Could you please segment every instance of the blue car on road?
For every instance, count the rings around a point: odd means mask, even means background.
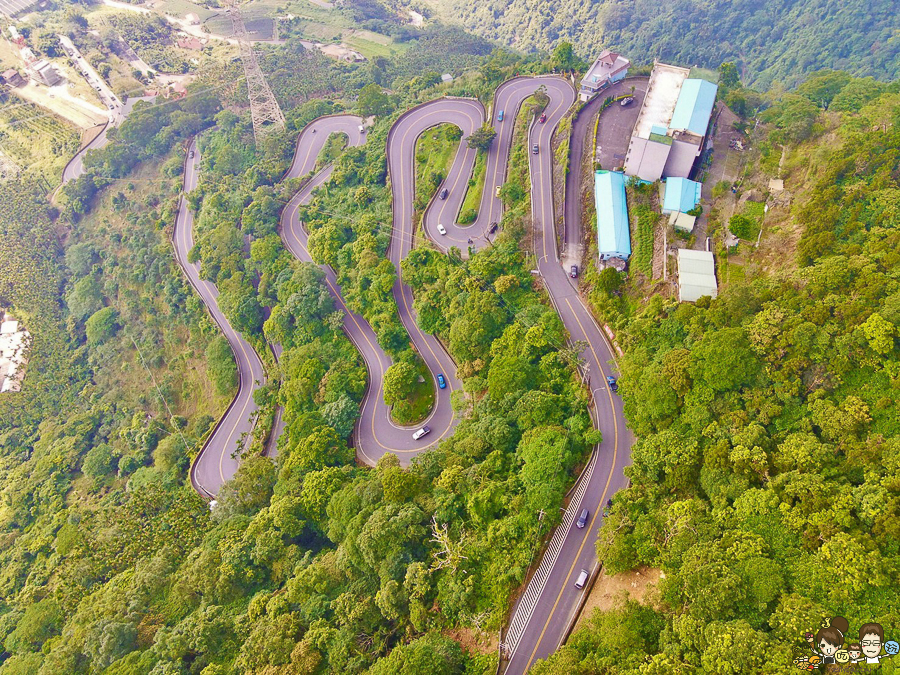
[[[446,387],[446,382],[443,374],[438,373],[437,378],[438,384],[440,389],[445,389]]]
[[[609,387],[611,391],[616,392],[618,388],[617,381],[615,377],[611,376],[607,376],[606,379]]]

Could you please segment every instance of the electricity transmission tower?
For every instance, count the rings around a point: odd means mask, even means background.
[[[283,130],[285,126],[285,118],[259,66],[252,45],[248,39],[245,25],[238,6],[238,0],[228,0],[226,7],[232,23],[234,37],[238,41],[248,90],[255,141],[258,145],[261,139],[269,132]]]

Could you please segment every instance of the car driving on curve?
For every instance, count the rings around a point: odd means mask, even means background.
[[[446,381],[443,374],[439,373],[437,376],[437,380],[439,388],[441,389],[445,389],[446,387]]]
[[[623,99],[622,99],[620,103],[621,106],[624,107],[629,105],[634,102],[634,98],[632,97],[627,97]]]
[[[498,113],[497,120],[498,122],[502,122],[504,118],[504,111],[502,110],[501,109]]]
[[[195,154],[194,150],[190,150],[189,154],[189,158],[194,158]]]
[[[614,376],[607,376],[606,379],[608,385],[611,391],[615,392],[618,389],[617,380]]]
[[[439,195],[439,199],[444,200],[446,200],[447,196],[448,196],[449,192],[448,188],[444,187],[440,192]]]
[[[430,432],[430,428],[426,425],[419,429],[413,433],[413,440],[419,440]]]
[[[546,122],[547,116],[545,112],[541,114],[538,121],[542,124]]]
[[[539,152],[539,148],[538,144],[534,144],[532,147],[532,154],[533,154],[537,155]]]
[[[490,225],[489,230],[489,234],[494,234],[497,230],[499,226],[500,225],[496,222],[492,222]]]
[[[437,229],[440,235],[446,235],[447,231],[443,224],[438,223],[440,224],[437,224]]]

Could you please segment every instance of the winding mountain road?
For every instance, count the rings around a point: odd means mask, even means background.
[[[213,284],[200,278],[200,264],[189,262],[188,255],[193,245],[193,217],[185,195],[195,188],[198,180],[200,156],[196,141],[192,141],[184,167],[183,194],[180,201],[173,237],[176,257],[192,285],[200,296],[214,321],[222,331],[234,354],[239,376],[239,386],[235,397],[207,440],[191,467],[190,478],[194,489],[210,498],[215,497],[222,485],[234,475],[239,463],[237,458],[252,430],[257,407],[253,398],[253,392],[267,380],[260,358],[250,344],[232,328],[217,304],[218,290]]]
[[[615,358],[612,350],[560,261],[555,226],[557,209],[552,191],[552,134],[575,100],[575,91],[566,80],[556,77],[515,78],[498,87],[491,121],[498,134],[486,158],[485,184],[477,221],[466,227],[455,223],[475,161],[475,152],[461,143],[443,185],[450,191],[447,200],[433,200],[423,216],[423,231],[441,249],[487,246],[490,224],[499,221],[503,209],[493,187],[504,184],[517,109],[526,98],[541,88],[549,97],[546,123],[530,126],[528,146],[538,145],[538,154],[529,153],[534,242],[539,275],[573,341],[585,344],[581,354],[585,382],[592,395],[592,417],[604,435],[572,493],[561,523],[552,536],[540,563],[516,605],[503,639],[509,661],[506,673],[526,673],[537,659],[545,658],[558,648],[583,596],[573,585],[582,568],[597,573],[595,546],[605,500],[628,483],[622,470],[630,461],[631,436],[626,427],[621,401],[605,384]],[[412,458],[452,432],[455,425],[449,396],[460,387],[452,360],[436,337],[420,331],[415,321],[412,290],[403,282],[400,263],[415,244],[413,213],[416,141],[428,128],[447,123],[458,125],[465,137],[484,123],[484,111],[479,101],[445,97],[413,108],[398,119],[388,135],[387,155],[393,200],[393,231],[388,256],[399,273],[393,291],[402,322],[433,377],[443,372],[448,388],[436,388],[436,404],[427,422],[433,432],[420,441],[412,440],[412,429],[394,426],[382,397],[383,375],[392,362],[378,344],[374,331],[364,318],[346,307],[334,271],[324,265],[327,288],[345,314],[344,329],[361,353],[369,371],[369,385],[355,431],[355,444],[361,458],[371,465],[386,453],[396,453],[406,466]],[[198,266],[186,262],[192,243],[192,217],[182,196],[174,238],[178,259],[232,346],[242,379],[238,394],[191,469],[193,485],[210,496],[237,470],[231,454],[249,428],[253,410],[252,389],[265,380],[260,361],[249,345],[232,330],[217,307],[215,287],[199,278]],[[312,173],[318,156],[330,133],[344,133],[352,146],[366,142],[360,117],[337,115],[316,119],[301,132],[288,178]],[[313,262],[308,250],[308,238],[297,211],[331,175],[331,164],[311,177],[284,208],[280,232],[287,248],[300,260]],[[194,187],[199,154],[185,164],[185,194]],[[581,170],[568,174],[566,195],[580,194]],[[573,127],[581,150],[591,125],[583,122]],[[590,511],[587,527],[578,530],[573,523],[583,508]],[[580,223],[566,222],[566,238],[580,239]],[[571,222],[573,210],[561,208]],[[448,234],[438,235],[439,222]],[[505,121],[495,119],[502,108]]]
[[[517,78],[504,83],[497,92],[492,123],[498,134],[486,158],[486,179],[477,221],[466,227],[455,223],[475,161],[475,152],[462,143],[441,186],[449,190],[448,199],[433,201],[422,218],[425,233],[441,250],[486,246],[490,224],[499,221],[503,208],[492,186],[504,184],[516,113],[522,102],[540,87],[550,97],[545,124],[532,124],[528,144],[538,146],[539,153],[529,155],[535,248],[540,276],[573,341],[584,343],[583,358],[585,380],[593,398],[592,415],[604,436],[573,492],[572,498],[539,566],[515,608],[504,641],[510,658],[506,673],[526,673],[537,659],[546,657],[557,649],[584,593],[573,586],[582,568],[597,573],[595,545],[605,500],[628,483],[622,470],[630,461],[631,437],[626,427],[621,401],[605,384],[615,357],[606,339],[559,260],[555,227],[556,211],[552,190],[552,133],[576,99],[574,89],[562,78]],[[436,405],[428,423],[435,431],[420,444],[412,440],[411,430],[393,426],[382,400],[381,385],[390,360],[377,343],[374,331],[362,317],[348,310],[332,270],[325,268],[327,286],[345,315],[344,329],[361,352],[369,370],[370,383],[356,431],[356,447],[364,461],[373,463],[386,452],[397,453],[405,465],[416,454],[453,431],[454,422],[448,394],[460,386],[452,362],[438,339],[419,330],[414,318],[412,292],[399,275],[393,290],[403,324],[432,374],[443,372],[449,389],[439,390]],[[444,123],[456,124],[466,137],[484,122],[484,108],[475,100],[444,98],[417,106],[400,117],[390,130],[387,145],[393,204],[393,235],[388,254],[397,271],[414,244],[413,211],[416,140],[428,129]],[[305,175],[314,169],[316,159],[330,132],[345,133],[353,146],[364,142],[357,117],[331,116],[314,121],[301,133],[289,177]],[[282,216],[282,235],[288,248],[301,260],[312,261],[307,248],[307,236],[296,211],[332,173],[328,166],[313,177],[291,201]],[[569,174],[567,194],[578,193],[581,171]],[[591,512],[587,528],[577,529],[573,523],[583,508]],[[567,237],[580,240],[580,223],[566,222]],[[593,126],[583,121],[573,132],[586,136]],[[594,102],[583,114],[590,118],[600,106]],[[496,112],[503,109],[504,121],[498,123]],[[438,234],[439,222],[448,234]],[[580,152],[586,139],[579,137]]]

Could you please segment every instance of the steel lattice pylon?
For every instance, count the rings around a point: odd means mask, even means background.
[[[232,22],[234,38],[238,40],[247,85],[251,109],[251,116],[254,132],[254,137],[257,144],[268,132],[285,129],[285,119],[280,107],[259,66],[252,46],[248,39],[245,26],[237,4],[234,0],[230,0],[227,4],[227,10]]]

